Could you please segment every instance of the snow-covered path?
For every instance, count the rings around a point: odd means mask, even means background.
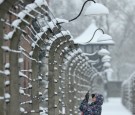
[[[131,115],[131,114],[121,103],[121,99],[119,98],[110,98],[109,101],[110,102],[104,103],[102,113],[102,115]]]

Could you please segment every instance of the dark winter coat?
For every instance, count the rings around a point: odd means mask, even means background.
[[[82,111],[84,115],[101,115],[102,110],[102,106],[104,99],[102,95],[100,94],[96,94],[96,102],[94,102],[90,104],[88,104],[88,102],[84,99],[81,104],[79,108],[80,110],[81,111]]]

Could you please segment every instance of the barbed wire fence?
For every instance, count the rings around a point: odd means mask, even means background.
[[[71,114],[78,115],[78,107],[82,97],[90,89],[90,93],[97,92],[103,92],[103,84],[102,77],[91,63],[88,58],[77,45],[73,43],[73,38],[69,31],[65,30],[60,24],[62,22],[66,23],[68,21],[61,19],[55,18],[47,4],[46,0],[37,0],[29,2],[26,0],[22,0],[14,1],[4,1],[0,6],[0,24],[1,26],[0,31],[1,35],[0,48],[0,88],[0,115],[34,115],[45,114],[52,115]],[[7,5],[9,7],[2,7]]]

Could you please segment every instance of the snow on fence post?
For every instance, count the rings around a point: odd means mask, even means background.
[[[69,47],[70,44],[72,43],[68,41],[62,43],[61,45],[60,44],[58,44],[60,46],[57,48],[56,54],[55,54],[55,61],[57,61],[56,65],[57,64],[57,67],[58,69],[54,71],[57,71],[58,73],[55,74],[56,77],[55,79],[57,78],[58,79],[59,76],[60,76],[60,71],[61,71],[61,69],[63,70],[64,69],[59,67],[60,62],[63,59],[63,55],[62,55],[66,51],[64,50],[65,47]],[[59,79],[58,82],[59,84],[58,84],[58,87],[62,88],[60,86],[60,83],[63,82],[64,79],[61,80],[61,82],[60,81]],[[62,107],[58,106],[61,113],[62,112]],[[62,102],[61,101],[59,101],[59,105],[62,105]],[[59,96],[59,100],[63,100],[61,99],[61,96]],[[60,91],[60,95],[61,95],[62,92]],[[67,37],[67,36],[66,36]],[[64,38],[63,39],[64,39]],[[60,69],[59,68],[60,68]],[[60,114],[60,113],[59,114]]]
[[[10,93],[8,97],[10,98],[10,94],[11,94],[11,99],[9,99],[9,108],[7,105],[6,108],[7,115],[11,114],[18,115],[22,112],[29,113],[35,113],[39,114],[39,105],[36,109],[35,107],[35,110],[25,111],[25,109],[21,109],[20,111],[20,97],[19,93],[25,94],[22,89],[20,93],[19,90],[20,83],[19,85],[20,80],[19,76],[22,76],[30,80],[30,81],[32,80],[26,76],[28,75],[26,75],[19,71],[20,67],[19,69],[18,59],[21,63],[22,62],[19,58],[19,54],[18,53],[24,54],[26,57],[33,61],[37,64],[39,64],[37,60],[35,59],[30,58],[31,54],[25,54],[28,53],[25,49],[19,48],[21,49],[18,49],[20,44],[19,44],[21,36],[20,38],[21,33],[24,36],[26,36],[26,31],[23,30],[24,26],[25,25],[29,24],[29,18],[33,18],[34,16],[33,17],[30,13],[34,11],[34,13],[37,10],[34,10],[35,7],[36,6],[35,3],[33,3],[28,6],[33,5],[34,7],[33,9],[25,9],[25,6],[24,8],[25,10],[17,14],[14,12],[10,10],[9,12],[13,15],[14,15],[14,19],[15,19],[13,23],[11,24],[10,24],[7,22],[4,23],[8,25],[13,27],[11,28],[15,29],[7,34],[4,39],[8,40],[11,39],[10,42],[10,49],[11,49],[9,53],[10,59],[10,67],[11,65],[10,72],[10,80],[11,78],[10,85],[10,91],[12,91],[8,93]],[[37,80],[38,76],[36,74],[36,79],[33,79],[32,82],[33,81]],[[13,0],[10,2],[11,7],[12,6],[11,3],[15,2],[15,0]],[[3,3],[5,3],[5,8],[6,4],[10,4],[9,3],[8,1]],[[30,43],[29,39],[26,38],[28,43]],[[29,94],[27,94],[25,95],[29,97]],[[31,102],[30,100],[28,104],[31,104]],[[27,19],[23,19],[26,17],[27,14]],[[33,28],[29,29],[32,30],[33,30]],[[15,7],[13,8],[17,8],[19,7]],[[35,89],[39,90],[37,88],[37,87]],[[31,36],[32,35],[28,36],[31,37]],[[37,46],[39,45],[37,44],[36,44]],[[36,73],[38,72],[36,71],[35,71]],[[36,102],[35,106],[37,104]],[[26,104],[25,107],[27,107]],[[27,35],[29,34],[28,32]],[[33,39],[32,37],[31,40]],[[22,5],[21,7],[23,7]],[[3,20],[2,18],[1,20]],[[20,19],[17,19],[18,18]],[[24,34],[25,32],[25,35]],[[20,50],[22,51],[19,51]],[[25,102],[24,103],[25,105]],[[14,105],[16,106],[13,106]],[[8,111],[10,112],[7,112]]]
[[[74,45],[73,41],[72,40],[68,41],[64,46],[63,44],[63,49],[61,46],[61,51],[62,49],[60,56],[62,59],[61,60],[61,64],[60,62],[61,66],[61,69],[63,72],[60,72],[60,76],[62,76],[62,80],[64,81],[61,81],[61,84],[65,85],[66,89],[67,87],[66,83],[68,83],[68,81],[67,81],[69,77],[70,76],[64,76],[69,74],[62,75],[64,74],[62,74],[64,71],[65,74],[66,70],[67,64],[64,64],[64,66],[62,66],[62,63],[65,63],[63,62],[65,58],[68,62],[69,60],[70,59],[66,56],[70,56],[70,55],[73,49],[74,50],[76,47]],[[68,107],[67,103],[66,105],[67,101],[70,101],[68,100],[67,99],[65,103],[65,99],[65,98],[69,96],[66,94],[68,91],[66,93],[65,89],[65,87],[62,92],[62,95],[64,95],[63,100],[62,98],[63,103],[66,107],[65,112],[66,110],[66,114],[68,114],[67,107],[68,109]]]
[[[4,53],[3,49],[1,47],[3,46],[4,42],[3,37],[4,39],[3,30],[4,32],[3,26],[4,28],[4,22],[1,20],[5,18],[5,15],[8,11],[10,7],[14,4],[16,0],[12,0],[10,4],[6,1],[3,0],[0,5],[1,9],[0,14],[0,28],[1,26],[0,31],[0,36],[1,34],[0,40],[1,38],[0,47],[0,56],[1,54],[0,59],[0,71],[4,71],[3,64],[4,64],[3,61],[3,56],[2,56]],[[5,96],[4,89],[4,78],[2,73],[0,73],[0,96],[3,97],[4,97],[4,98],[0,100],[0,115],[4,115],[5,113],[4,109],[5,110],[6,109],[4,105],[5,99],[4,94]],[[5,8],[6,6],[6,10]],[[5,10],[2,10],[3,9]]]
[[[70,57],[68,60],[67,65],[66,63],[65,74],[65,80],[66,78],[65,83],[66,89],[65,87],[65,92],[67,96],[66,97],[66,103],[65,101],[66,105],[66,113],[70,114],[74,112],[74,111],[75,102],[74,104],[75,99],[74,97],[75,95],[76,94],[72,95],[74,91],[75,93],[75,87],[76,83],[75,85],[72,81],[72,79],[74,79],[72,74],[70,74],[70,71],[71,69],[74,70],[74,66],[72,64],[72,67],[70,67],[70,63],[71,65],[73,61],[78,54],[79,56],[77,49],[75,49],[71,52],[73,53],[72,57],[69,53]],[[71,104],[72,102],[72,106]]]
[[[64,58],[65,58],[65,61],[63,62],[64,74],[63,76],[65,77],[65,95],[66,95],[64,99],[65,107],[66,105],[65,111],[68,115],[69,113],[69,105],[70,107],[69,103],[69,99],[70,100],[68,95],[69,91],[69,75],[70,77],[69,70],[69,65],[77,54],[76,53],[76,48],[78,47],[75,46],[71,48],[73,48],[73,49],[68,51],[70,52],[66,54]],[[67,57],[70,56],[70,58]],[[73,105],[75,104],[73,103],[72,103]],[[73,52],[73,56],[72,54]],[[73,67],[72,69],[74,69]]]
[[[49,98],[48,103],[49,104],[48,108],[50,108],[53,110],[49,111],[49,114],[59,114],[59,109],[60,111],[59,104],[59,87],[60,85],[58,79],[60,78],[58,78],[60,74],[60,72],[58,72],[59,64],[59,60],[60,62],[59,57],[62,49],[63,51],[64,47],[69,46],[71,44],[69,40],[71,37],[68,35],[64,35],[63,37],[63,33],[58,34],[54,35],[57,37],[53,42],[50,48],[49,55],[49,88],[48,95],[49,97],[52,96],[52,98]],[[54,80],[56,81],[57,79],[57,82],[53,82]]]
[[[32,110],[39,111],[38,107],[39,109],[39,94],[38,96],[39,88],[39,84],[37,80],[39,73],[38,74],[39,70],[39,64],[36,63],[38,62],[32,61],[32,71],[33,69],[32,76],[32,80],[33,78],[32,85]],[[35,60],[39,60],[39,48],[36,46],[34,50],[34,52],[32,56],[32,58],[37,59]],[[32,115],[38,115],[38,113],[34,113],[33,111]]]
[[[0,20],[0,28],[1,26],[0,31],[0,36],[1,34],[0,39],[0,56],[1,54],[0,59],[0,71],[2,71],[4,70],[3,65],[3,58],[2,54],[3,56],[3,51],[1,47],[2,45],[3,47],[3,28],[2,28],[4,24],[2,24],[4,23]],[[0,72],[0,97],[4,97],[4,75]],[[4,99],[0,99],[0,115],[4,115],[4,110],[3,112],[4,108]],[[1,11],[0,12],[0,19],[2,18],[4,18],[4,14],[3,13],[5,12]]]
[[[73,111],[70,111],[70,114],[75,114],[76,115],[77,114],[76,109],[78,108],[74,108],[78,106],[77,104],[79,103],[75,103],[79,100],[76,100],[80,97],[77,97],[80,95],[77,95],[77,92],[81,90],[77,88],[80,87],[78,85],[79,81],[79,77],[83,77],[81,76],[77,76],[79,75],[74,73],[75,71],[75,69],[77,65],[80,61],[81,60],[78,58],[80,54],[77,56],[77,59],[79,59],[79,60],[76,60],[74,64],[70,64],[70,66],[69,71],[70,69],[69,73],[70,77],[70,81],[73,86],[69,88],[71,91],[70,95],[69,96],[71,100],[73,97],[73,100],[72,100],[74,104],[72,106],[72,102],[69,102],[70,106],[69,107],[69,109]],[[72,92],[73,89],[74,92]],[[79,53],[81,53],[80,51]],[[76,95],[76,98],[75,97]]]
[[[86,67],[87,68],[91,69],[91,67],[84,62],[88,62],[85,60],[85,56],[82,55],[82,53],[79,57],[77,65],[75,68],[75,74],[77,77],[76,78],[77,80],[76,81],[78,85],[77,84],[77,89],[78,93],[77,94],[78,96],[76,97],[78,97],[76,105],[79,105],[81,99],[84,98],[84,94],[89,90],[89,87],[85,87],[86,84],[88,86],[89,85],[87,81],[87,78],[88,76],[85,78],[85,76],[83,72],[82,72],[84,68],[83,67],[83,63]],[[85,79],[86,81],[84,82],[82,82],[81,78]]]

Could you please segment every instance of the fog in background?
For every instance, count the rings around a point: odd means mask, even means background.
[[[97,22],[96,23],[97,27],[102,28],[105,32],[107,34],[111,35],[114,41],[115,41],[115,45],[110,47],[110,49],[112,60],[111,62],[113,70],[114,70],[113,75],[113,79],[122,81],[124,80],[132,74],[135,70],[135,37],[135,0],[95,0],[98,2],[102,3],[106,6],[107,6],[110,12],[111,13],[107,16],[84,16],[83,14],[76,20],[70,23],[64,24],[64,28],[69,30],[75,39],[78,36],[87,29],[87,27],[91,24],[93,19]],[[71,19],[75,17],[80,11],[81,7],[85,0],[50,0],[49,4],[54,15],[58,18]],[[86,8],[90,3],[90,2],[84,7]]]

